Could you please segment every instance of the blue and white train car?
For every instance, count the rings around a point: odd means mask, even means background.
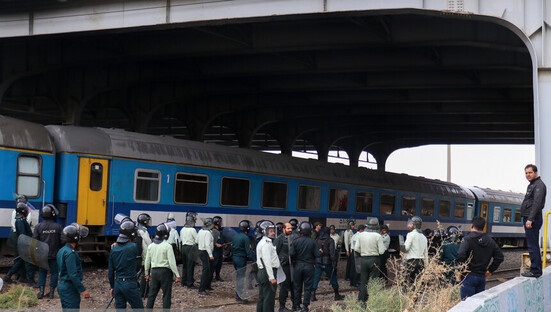
[[[55,155],[54,143],[46,129],[40,125],[0,115],[0,238],[8,238],[12,231],[12,214],[16,206],[15,200],[17,195],[26,195],[29,201],[37,210],[32,211],[32,223],[37,225],[39,210],[44,204],[52,202],[53,198]]]
[[[368,216],[378,216],[384,223],[389,224],[393,235],[405,234],[407,218],[413,215],[423,216],[425,228],[436,228],[437,219],[444,227],[468,223],[474,214],[475,198],[469,190],[456,184],[393,173],[381,173],[373,170],[326,163],[216,145],[103,128],[86,128],[67,126],[46,126],[56,145],[57,154],[55,203],[60,209],[65,223],[78,222],[95,229],[97,236],[113,236],[119,234],[112,218],[118,213],[125,213],[134,218],[143,211],[151,215],[153,225],[165,221],[168,213],[174,213],[178,225],[184,225],[186,211],[195,211],[202,217],[220,215],[226,226],[236,226],[241,219],[248,219],[254,223],[262,218],[284,223],[294,216],[297,220],[321,221],[327,225],[333,224],[342,229],[350,218],[363,223]]]
[[[484,230],[490,234],[501,245],[509,245],[523,247],[525,235],[524,228],[522,222],[520,207],[524,198],[524,194],[501,191],[485,188],[471,187],[470,189],[477,198],[476,210],[478,215],[486,219],[487,225]]]

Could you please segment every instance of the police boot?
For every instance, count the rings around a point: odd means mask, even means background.
[[[311,297],[311,301],[317,301],[316,294],[316,290],[313,290],[312,293]]]
[[[11,277],[12,275],[12,273],[7,273],[4,278],[4,282],[9,283],[13,283],[13,281]]]
[[[39,286],[39,291],[37,295],[37,299],[42,299],[44,296],[45,286]]]
[[[344,300],[345,296],[344,295],[340,295],[339,292],[339,290],[335,290],[334,293],[334,300],[337,301]]]
[[[49,294],[48,292],[47,296],[49,299],[54,299],[54,296],[56,287],[50,287]]]

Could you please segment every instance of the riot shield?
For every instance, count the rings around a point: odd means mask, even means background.
[[[236,278],[236,293],[241,299],[246,300],[250,300],[258,295],[258,284],[257,277],[258,267],[255,261],[246,265],[246,266],[237,270],[236,271],[235,280]]]
[[[48,260],[49,246],[45,243],[26,235],[19,235],[17,245],[18,255],[25,261],[32,264],[45,269],[49,269]]]
[[[286,280],[286,276],[284,270],[282,268],[278,268],[280,269],[277,269],[277,277],[276,275],[277,284],[281,284],[282,283]]]

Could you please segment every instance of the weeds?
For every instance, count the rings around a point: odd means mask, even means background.
[[[0,295],[0,309],[21,309],[35,306],[38,304],[38,300],[36,297],[36,295],[31,288],[25,287],[18,285],[14,285],[5,293]]]
[[[335,306],[331,307],[334,312],[364,311],[389,312],[436,312],[447,311],[460,302],[460,285],[454,281],[453,271],[463,271],[466,265],[451,267],[439,261],[439,255],[442,247],[441,243],[436,249],[435,256],[429,257],[429,261],[422,272],[417,277],[413,284],[410,285],[407,278],[408,274],[407,270],[401,259],[392,258],[387,262],[388,272],[394,272],[395,276],[391,285],[386,287],[381,279],[370,280],[368,286],[369,299],[365,305],[354,298],[347,299],[345,302],[345,307]],[[401,257],[403,260],[403,253]]]

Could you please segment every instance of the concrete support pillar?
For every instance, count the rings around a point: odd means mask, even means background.
[[[537,75],[537,98],[534,104],[535,148],[535,156],[536,164],[538,167],[538,173],[542,176],[543,180],[549,184],[551,180],[551,140],[549,137],[545,138],[545,135],[551,134],[551,123],[549,122],[551,119],[551,69],[546,68],[544,69],[539,69]],[[551,200],[548,196],[546,205],[543,212],[544,214],[551,209]],[[521,171],[523,168],[519,168]]]

